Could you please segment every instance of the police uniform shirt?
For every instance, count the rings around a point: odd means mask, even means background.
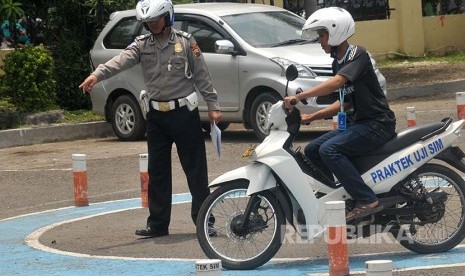
[[[96,75],[99,80],[106,79],[122,71],[130,68],[139,63],[141,64],[143,74],[149,98],[158,101],[168,101],[174,99],[182,98],[187,96],[197,89],[207,103],[209,111],[216,110],[220,110],[217,98],[217,94],[213,87],[211,77],[209,73],[202,54],[194,38],[189,34],[171,28],[171,32],[167,40],[163,41],[159,41],[154,35],[150,34],[140,36],[131,44],[117,56],[104,64],[99,65],[92,74]]]
[[[365,48],[358,46],[352,46],[344,61],[340,63],[335,59],[332,66],[335,73],[345,76],[348,80],[343,89],[345,97],[352,106],[354,111],[350,121],[360,123],[367,121],[372,120],[380,122],[386,125],[390,125],[395,127],[396,120],[393,112],[389,107],[387,100],[379,83],[374,70],[369,56]]]

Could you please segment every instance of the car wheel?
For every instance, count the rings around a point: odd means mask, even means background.
[[[223,131],[227,129],[231,123],[227,122],[220,121],[217,125],[220,130]],[[202,122],[201,124],[203,129],[207,132],[209,133],[210,131],[210,122]]]
[[[257,96],[254,100],[251,107],[250,118],[250,122],[255,134],[260,141],[264,140],[269,133],[265,128],[266,119],[271,106],[281,99],[277,94],[268,93],[264,93]]]
[[[134,98],[128,95],[122,95],[117,98],[112,107],[112,120],[112,126],[115,133],[120,140],[126,141],[130,141],[139,140],[144,138],[146,130],[146,122],[143,118],[141,111],[138,104]]]

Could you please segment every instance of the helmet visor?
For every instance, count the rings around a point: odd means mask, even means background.
[[[147,23],[157,21],[166,16],[166,13],[158,16],[145,18],[146,19],[141,19],[141,21]]]
[[[301,38],[303,39],[307,39],[312,41],[316,41],[318,38],[318,34],[316,30],[308,29],[304,30],[302,32]]]
[[[328,29],[320,26],[321,27],[315,27],[306,29],[302,31],[302,39],[307,39],[313,41],[318,41],[320,31],[321,32],[328,32]]]

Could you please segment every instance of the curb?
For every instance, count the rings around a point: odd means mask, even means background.
[[[93,122],[76,124],[60,125],[42,127],[5,130],[0,131],[0,149],[10,147],[23,146],[42,143],[46,143],[76,140],[90,138],[100,138],[104,137],[115,136],[111,124],[103,121],[98,122]]]
[[[401,99],[410,98],[438,95],[440,94],[447,93],[447,94],[459,92],[465,92],[465,80],[457,80],[459,81],[454,81],[422,86],[408,87],[389,89],[388,87],[388,92],[387,97],[388,101],[393,101]]]

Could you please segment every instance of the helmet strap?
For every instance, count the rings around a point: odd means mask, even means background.
[[[172,26],[171,20],[169,12],[167,12],[165,16],[165,27],[168,26]]]

